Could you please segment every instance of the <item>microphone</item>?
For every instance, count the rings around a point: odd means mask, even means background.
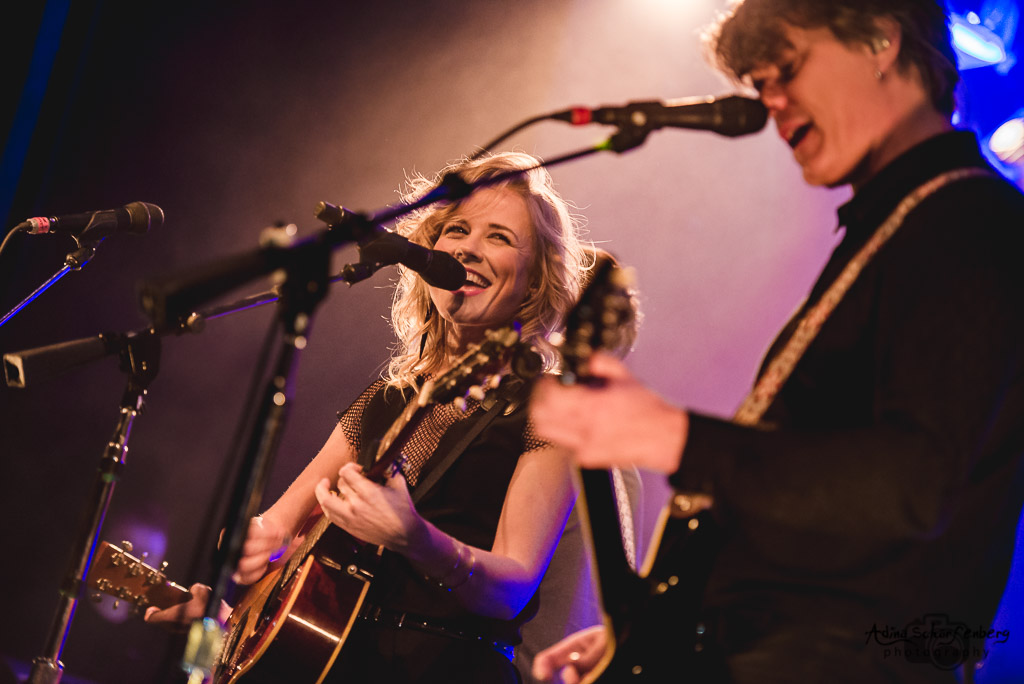
[[[156,205],[144,202],[133,202],[121,208],[53,217],[33,217],[15,226],[14,230],[23,230],[30,234],[67,233],[76,239],[101,240],[115,233],[125,232],[139,234],[145,233],[152,227],[159,228],[164,220],[164,211]]]
[[[358,248],[360,256],[359,264],[345,266],[344,278],[350,282],[356,282],[369,276],[384,265],[401,264],[419,274],[428,285],[448,290],[457,290],[465,283],[467,274],[464,266],[456,259],[446,252],[427,248],[412,242],[400,234],[378,227],[368,239],[361,242]]]
[[[350,284],[366,279],[385,265],[401,264],[418,273],[428,285],[448,290],[458,290],[465,282],[467,274],[464,265],[446,252],[430,249],[411,242],[402,235],[386,230],[360,214],[322,200],[317,206],[315,216],[328,225],[331,231],[344,227],[358,239],[359,263],[344,266],[341,278]]]
[[[665,101],[634,102],[621,106],[605,106],[594,109],[576,107],[554,114],[550,118],[568,122],[574,125],[584,125],[592,122],[614,125],[624,128],[635,127],[651,130],[667,127],[673,127],[712,131],[732,138],[760,131],[766,124],[768,115],[767,110],[759,100],[738,96],[729,96],[721,98],[710,97],[688,98]]]

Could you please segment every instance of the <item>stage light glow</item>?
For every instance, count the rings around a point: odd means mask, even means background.
[[[982,24],[971,22],[969,18],[965,18],[958,15],[951,15],[950,30],[954,47],[962,58],[960,67],[964,69],[998,64],[1004,61],[1007,56],[1005,47],[1002,39],[992,31]]]
[[[1008,164],[1017,164],[1024,161],[1024,117],[1018,115],[999,126],[993,133],[989,140],[989,147],[993,154],[1001,161]]]
[[[108,531],[110,538],[116,540],[129,540],[135,548],[131,553],[151,565],[160,565],[157,560],[164,557],[168,544],[168,534],[160,527],[147,520],[134,518],[112,525]],[[89,604],[105,619],[114,623],[121,623],[132,617],[133,605],[118,601],[108,595],[100,595]],[[120,604],[115,609],[115,603]]]

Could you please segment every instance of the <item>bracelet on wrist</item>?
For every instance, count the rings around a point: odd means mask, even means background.
[[[472,548],[460,542],[456,542],[458,547],[454,564],[448,572],[440,578],[425,577],[426,579],[442,589],[449,592],[465,584],[474,574],[476,560]]]

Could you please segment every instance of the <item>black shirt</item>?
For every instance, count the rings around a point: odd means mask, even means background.
[[[474,410],[468,410],[466,418],[443,425],[444,430],[432,440],[423,434],[430,431],[429,420],[422,421],[402,449],[406,453],[421,448],[413,442],[431,442],[433,454],[427,461],[420,475],[428,489],[419,493],[419,485],[409,485],[419,514],[444,532],[469,545],[489,550],[493,545],[507,490],[521,455],[534,449],[544,448],[547,444],[535,438],[521,396],[499,412],[459,453],[457,458],[431,486],[426,482],[432,471],[474,428],[474,423],[485,419],[485,411],[474,401]],[[442,619],[471,633],[514,645],[520,642],[519,627],[537,611],[534,600],[514,620],[504,621],[475,616],[458,602],[454,596],[425,578],[400,554],[385,552],[378,573],[371,585],[367,600],[378,607]],[[390,428],[415,393],[386,386],[383,380],[378,380],[365,390],[351,407],[339,416],[347,437],[359,453],[360,464],[367,466],[374,461],[377,439]],[[433,405],[433,409],[446,410],[452,407]]]
[[[861,274],[825,324],[764,416],[765,428],[749,428],[694,413],[681,467],[670,479],[675,487],[712,493],[725,538],[705,599],[708,612],[722,623],[721,638],[729,654],[760,653],[770,662],[794,663],[794,639],[829,645],[800,654],[801,676],[833,681],[945,681],[952,674],[933,665],[883,655],[881,629],[900,630],[936,615],[974,630],[990,626],[1006,581],[1022,499],[1022,458],[1024,447],[1024,271],[1018,263],[1024,251],[1024,197],[1005,181],[987,177],[961,180],[945,186],[917,207]],[[807,300],[811,306],[907,193],[950,168],[987,168],[972,133],[954,132],[934,137],[906,152],[865,185],[838,213],[845,234]],[[774,344],[768,358],[786,341],[798,315]]]

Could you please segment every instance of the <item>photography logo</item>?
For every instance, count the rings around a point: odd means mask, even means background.
[[[866,632],[866,645],[873,643],[881,647],[883,659],[902,658],[912,663],[930,664],[942,670],[953,670],[967,662],[979,662],[989,655],[987,640],[994,644],[1006,643],[1009,639],[1009,630],[997,630],[983,627],[973,628],[964,623],[951,620],[947,614],[926,614],[900,630],[887,625],[880,627],[876,624]]]

